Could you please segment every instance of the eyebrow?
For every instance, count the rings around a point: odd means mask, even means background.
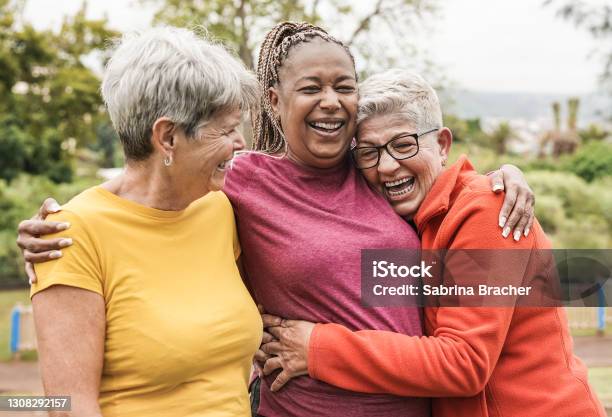
[[[320,83],[322,81],[320,77],[314,76],[305,76],[307,77],[302,77],[297,81],[311,81]],[[354,76],[347,75],[343,75],[341,76],[340,76],[334,80],[335,83],[344,81],[348,80],[352,80],[354,81],[356,80]]]
[[[413,135],[414,133],[405,132],[401,132],[399,133],[394,135],[385,142],[385,143],[403,136]],[[366,138],[358,141],[357,147],[360,147],[360,144],[368,145],[373,146],[379,146],[374,144],[371,140]]]

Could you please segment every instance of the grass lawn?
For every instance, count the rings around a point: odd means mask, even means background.
[[[10,327],[10,313],[15,304],[19,301],[26,305],[30,304],[29,293],[29,289],[22,289],[18,290],[4,290],[0,291],[0,361],[6,361],[11,359],[10,348],[9,350]],[[22,359],[27,360],[31,360],[36,359],[36,352],[27,352],[22,355]]]

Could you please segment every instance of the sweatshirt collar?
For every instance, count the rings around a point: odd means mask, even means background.
[[[414,217],[414,221],[420,236],[430,220],[448,211],[451,203],[451,196],[456,188],[460,175],[464,172],[475,170],[465,155],[461,155],[456,162],[438,176],[422,203]]]

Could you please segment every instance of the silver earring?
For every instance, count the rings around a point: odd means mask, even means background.
[[[164,165],[167,167],[171,166],[173,161],[171,156],[166,156],[164,159]]]

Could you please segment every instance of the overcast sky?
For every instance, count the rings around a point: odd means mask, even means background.
[[[543,0],[440,0],[441,9],[428,25],[430,29],[419,35],[419,42],[426,48],[434,62],[444,67],[446,75],[458,86],[477,91],[559,93],[573,94],[590,92],[596,89],[596,78],[602,63],[587,57],[595,45],[589,34],[560,19],[555,16],[555,7],[542,7]],[[149,7],[144,7],[131,0],[99,0],[89,2],[88,11],[89,17],[100,17],[106,12],[112,26],[120,30],[139,29],[148,27],[154,11]],[[58,27],[63,15],[73,13],[80,8],[81,0],[29,0],[25,12],[26,18],[38,27]],[[595,3],[603,0],[588,0]]]

